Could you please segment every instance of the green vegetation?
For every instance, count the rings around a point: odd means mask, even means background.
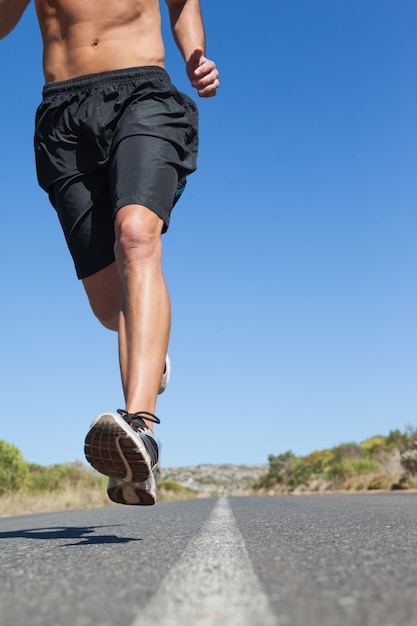
[[[107,481],[103,476],[92,472],[80,462],[71,464],[59,464],[48,467],[32,464],[28,464],[29,475],[26,487],[26,491],[32,494],[47,493],[61,491],[63,484],[74,489],[82,485],[87,489],[105,486]]]
[[[290,451],[275,455],[270,454],[268,471],[249,489],[248,465],[244,474],[230,472],[229,466],[215,466],[222,470],[222,478],[232,490],[228,493],[266,493],[321,492],[339,490],[392,490],[417,488],[417,429],[410,426],[403,432],[398,430],[392,431],[386,436],[378,435],[359,443],[344,443],[330,449],[315,451],[301,458]],[[0,516],[76,508],[112,506],[106,494],[107,478],[93,471],[80,462],[69,464],[59,464],[48,467],[27,463],[16,446],[0,440]],[[197,489],[191,489],[180,482],[168,476],[164,479],[157,475],[158,495],[159,500],[174,500],[200,497],[208,492],[203,489],[204,485],[219,485],[219,475],[211,471],[196,479]]]
[[[92,472],[79,461],[72,464],[59,464],[48,467],[25,462],[18,448],[0,439],[0,496],[10,495],[15,493],[22,492],[31,495],[61,491],[65,487],[76,489],[81,485],[85,488],[92,488],[101,487],[106,484],[104,477]]]
[[[106,493],[106,478],[93,472],[80,462],[69,464],[59,464],[48,467],[32,464],[25,462],[18,448],[4,441],[0,441],[0,516],[17,515],[38,512],[79,508],[103,506],[109,503]]]
[[[330,449],[315,452],[303,457],[297,457],[291,450],[276,456],[271,454],[268,459],[269,463],[268,473],[259,479],[254,486],[255,490],[279,492],[307,491],[346,490],[404,489],[417,486],[417,430],[410,426],[403,432],[397,430],[390,432],[388,436],[377,435],[359,444],[353,443],[345,443]]]
[[[196,497],[196,491],[188,488],[182,485],[178,482],[170,479],[166,479],[158,482],[158,490],[160,498],[164,500],[179,499],[186,499]]]
[[[92,507],[114,506],[107,496],[107,477],[100,475],[79,461],[68,464],[57,464],[47,467],[36,464],[27,463],[16,446],[0,440],[0,516],[21,514],[45,511]],[[172,480],[158,481],[159,500],[184,499],[197,496],[196,492]]]
[[[0,440],[0,496],[7,493],[14,492],[26,487],[29,473],[29,469],[18,448],[13,445],[6,442],[7,441]]]

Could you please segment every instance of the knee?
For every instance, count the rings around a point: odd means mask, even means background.
[[[136,228],[133,223],[122,228],[116,242],[115,247],[116,259],[120,259],[126,261],[132,261],[136,260],[142,262],[152,259],[159,258],[161,250],[161,246],[160,235],[158,234]]]
[[[141,211],[136,207],[135,211],[125,212],[116,223],[116,235],[115,252],[116,260],[119,264],[126,265],[131,263],[138,264],[142,264],[148,261],[155,261],[159,262],[162,249],[161,240],[162,220],[155,214],[144,208],[145,212]]]

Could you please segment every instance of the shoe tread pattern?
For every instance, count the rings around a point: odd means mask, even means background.
[[[151,470],[149,456],[142,442],[127,432],[110,416],[102,416],[91,428],[86,437],[85,444],[85,453],[87,461],[99,472],[107,476],[135,482],[142,482],[147,480]]]

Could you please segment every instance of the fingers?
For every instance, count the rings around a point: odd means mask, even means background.
[[[200,63],[193,73],[194,77],[191,81],[191,85],[197,90],[199,96],[205,98],[215,96],[216,92],[220,85],[219,78],[219,73],[214,62],[209,60],[204,57],[200,57]]]
[[[205,98],[211,97],[215,96],[217,90],[220,85],[219,80],[219,73],[214,62],[208,59],[204,55],[203,48],[199,47],[193,51],[186,64],[186,70],[192,86],[196,89],[199,96]]]

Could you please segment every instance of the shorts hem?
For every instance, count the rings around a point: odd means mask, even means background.
[[[82,280],[91,276],[111,265],[116,261],[114,256],[105,260],[101,260],[101,263],[96,263],[94,267],[86,268],[88,267],[78,267],[75,264],[75,269],[78,280]]]
[[[163,207],[155,200],[151,198],[143,196],[128,196],[118,200],[115,206],[115,213],[125,206],[130,205],[140,205],[145,207],[150,210],[156,214],[163,220],[164,224],[164,233],[168,229],[170,221],[170,212]]]

